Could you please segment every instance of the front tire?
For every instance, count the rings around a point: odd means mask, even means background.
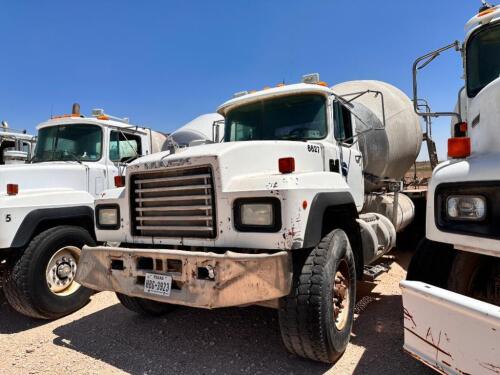
[[[84,245],[95,246],[94,240],[86,230],[80,227],[70,226],[59,226],[44,231],[33,238],[24,252],[7,275],[4,286],[5,297],[13,309],[24,315],[39,319],[55,319],[69,314],[79,309],[88,303],[92,290],[85,288],[74,281],[80,250]]]
[[[500,291],[498,287],[498,280],[500,280],[500,261],[496,258],[474,253],[459,251],[454,260],[448,280],[448,290],[490,303],[500,307]]]
[[[148,316],[160,316],[172,311],[177,307],[174,305],[136,297],[131,297],[120,293],[116,293],[116,295],[122,305],[129,310],[138,314]]]
[[[424,282],[438,287],[447,288],[448,278],[456,252],[452,245],[433,241],[424,238],[420,242],[415,253],[412,258],[408,267],[407,280],[418,281]]]
[[[335,229],[323,238],[317,247],[313,249],[299,271],[294,273],[294,283],[290,294],[280,300],[279,315],[279,320],[282,339],[288,351],[302,357],[321,362],[332,363],[339,359],[348,345],[352,328],[355,297],[356,273],[354,256],[346,233],[340,229]]]

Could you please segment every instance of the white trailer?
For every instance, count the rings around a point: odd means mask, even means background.
[[[88,117],[80,114],[78,105],[74,105],[70,115],[55,116],[38,126],[38,143],[29,164],[17,164],[5,165],[0,168],[0,282],[7,300],[15,310],[30,317],[46,319],[59,317],[74,311],[87,303],[92,291],[74,282],[81,247],[85,244],[94,245],[96,241],[94,227],[94,199],[105,190],[120,184],[125,165],[138,157],[162,150],[166,136],[143,127],[130,124],[127,119],[120,119],[106,114],[101,110],[94,110],[92,116]]]
[[[407,280],[401,283],[403,293],[405,340],[404,349],[413,356],[441,373],[452,374],[500,374],[500,148],[500,7],[484,3],[479,12],[466,23],[466,38],[462,46],[458,42],[419,58],[414,64],[414,99],[417,104],[416,72],[447,48],[454,47],[461,51],[464,63],[465,87],[459,91],[455,113],[422,113],[423,116],[452,115],[451,137],[448,142],[448,161],[442,163],[434,170],[429,188],[426,224],[426,239],[421,242],[409,266]]]
[[[396,232],[411,221],[414,207],[410,199],[398,191],[402,176],[413,164],[419,152],[422,138],[419,120],[408,97],[391,85],[374,81],[347,82],[330,88],[314,74],[303,77],[303,83],[284,85],[255,92],[241,92],[218,108],[218,113],[224,117],[224,142],[156,154],[138,159],[128,166],[125,187],[104,191],[96,200],[96,238],[108,246],[84,247],[76,277],[79,283],[91,289],[115,291],[124,307],[139,313],[157,315],[168,312],[176,305],[210,308],[259,304],[278,308],[283,341],[290,352],[318,361],[334,362],[342,355],[350,338],[357,281],[363,274],[363,269],[394,247]],[[370,202],[370,210],[364,210],[365,200]]]

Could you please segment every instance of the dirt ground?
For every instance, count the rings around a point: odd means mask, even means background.
[[[281,343],[276,310],[258,307],[236,308],[209,311],[186,308],[180,308],[166,317],[154,319],[138,316],[122,307],[112,293],[98,293],[85,308],[67,317],[51,322],[35,321],[16,314],[4,303],[0,303],[0,374],[124,374],[335,374],[434,374],[402,351],[403,339],[401,295],[398,283],[406,274],[405,269],[411,254],[406,252],[397,252],[383,261],[390,264],[390,271],[382,275],[375,283],[359,282],[357,308],[360,312],[356,319],[350,344],[342,358],[334,366],[321,364],[299,358],[287,353]]]

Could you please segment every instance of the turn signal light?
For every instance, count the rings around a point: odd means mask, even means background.
[[[7,194],[10,195],[17,195],[19,191],[19,187],[18,184],[7,184]]]
[[[464,158],[470,156],[471,152],[471,142],[469,137],[457,137],[448,139],[448,156],[452,158]]]
[[[287,173],[291,173],[295,171],[295,161],[293,157],[287,157],[285,158],[280,158],[279,161],[279,170],[280,172],[285,174]]]
[[[114,176],[114,181],[115,187],[124,187],[125,185],[125,176],[117,175],[118,176]]]
[[[481,17],[488,14],[495,12],[496,8],[494,7],[495,8],[490,8],[483,11],[479,12],[477,16],[480,17]]]

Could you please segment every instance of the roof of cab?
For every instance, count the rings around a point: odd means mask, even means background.
[[[136,128],[144,130],[146,128],[142,126],[131,124],[111,119],[105,120],[94,117],[74,116],[64,117],[52,118],[46,121],[41,123],[37,126],[37,130],[47,127],[58,125],[83,124],[97,125],[100,126],[117,128],[126,129],[134,129]]]
[[[475,15],[466,23],[465,28],[466,34],[467,34],[465,39],[467,40],[474,30],[481,26],[489,24],[493,22],[500,21],[500,4],[494,7],[479,13]]]
[[[327,95],[332,93],[332,90],[328,87],[317,84],[301,83],[296,84],[291,84],[273,88],[269,88],[236,97],[229,100],[224,103],[217,108],[217,112],[222,115],[225,115],[228,111],[236,106],[274,97],[275,97],[293,94],[312,93]]]

